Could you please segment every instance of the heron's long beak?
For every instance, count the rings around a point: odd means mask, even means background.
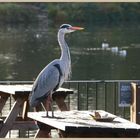
[[[75,30],[83,30],[85,28],[73,26],[68,29]]]

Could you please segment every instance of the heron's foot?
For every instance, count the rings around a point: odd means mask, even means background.
[[[53,109],[50,116],[48,110],[46,113],[46,117],[50,118],[54,118],[54,112]]]
[[[56,117],[48,116],[45,118],[54,118]]]

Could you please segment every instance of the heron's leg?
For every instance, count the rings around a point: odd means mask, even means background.
[[[53,104],[52,93],[49,94],[50,105],[52,113],[52,117],[51,115],[52,119],[54,116],[54,111]]]
[[[52,117],[54,117],[53,106],[53,102],[51,94],[49,94],[46,101],[46,108],[47,112],[46,116],[49,117],[48,111],[51,110],[52,110]]]
[[[52,99],[51,104],[52,116],[53,118],[54,116],[54,110],[53,105],[53,101]]]
[[[49,117],[48,112],[48,101],[46,104],[46,117]]]
[[[46,102],[46,112],[47,110],[46,114],[47,112],[46,116],[49,117],[48,111],[50,110],[50,95],[48,95]]]

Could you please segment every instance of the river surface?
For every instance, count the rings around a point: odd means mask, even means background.
[[[66,40],[70,48],[71,57],[72,61],[72,73],[71,80],[128,80],[139,80],[140,78],[140,38],[140,25],[136,24],[126,25],[111,25],[98,26],[93,24],[93,27],[90,23],[90,26],[78,23],[78,25],[84,26],[85,30],[75,32],[68,35],[66,35]],[[59,58],[61,53],[57,40],[57,33],[59,26],[59,24],[52,28],[51,26],[32,25],[27,26],[19,25],[10,26],[1,26],[0,29],[0,80],[19,80],[23,81],[34,80],[40,71],[51,61],[56,58]],[[110,46],[106,49],[102,49],[102,43],[107,42]],[[123,49],[126,53],[121,53]]]

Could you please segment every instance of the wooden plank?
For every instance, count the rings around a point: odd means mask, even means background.
[[[0,119],[0,123],[3,123],[3,119]]]
[[[64,103],[65,98],[60,96],[60,97],[55,98],[56,103],[61,111],[68,111],[69,110],[65,102]]]
[[[21,115],[18,115],[15,121],[25,121],[24,119],[23,119]],[[2,120],[5,120],[7,116],[4,115],[0,117]],[[31,121],[33,119],[31,119],[27,117],[27,120],[26,121]]]
[[[18,84],[14,85],[0,85],[0,91],[7,94],[14,94],[12,95],[17,94],[21,94],[21,93],[25,94],[29,94],[31,92],[33,84],[32,86],[32,84],[28,84],[20,85],[22,84],[18,85],[20,84],[16,85]],[[74,91],[69,89],[63,88],[59,88],[56,92],[56,93],[60,94],[58,93],[64,92],[62,93],[72,94],[73,92]]]
[[[46,112],[45,111],[42,115],[42,112],[41,115],[39,111],[38,113],[28,113],[28,117],[40,122],[53,127],[58,129],[66,131],[65,130],[65,125],[70,125],[67,123],[57,121],[57,117],[56,119],[54,118],[51,119],[49,118],[44,117],[46,116]],[[49,115],[51,115],[51,112],[49,112]],[[76,125],[74,126],[78,126],[80,125]]]
[[[7,94],[13,94],[14,96],[15,92],[17,94],[24,93],[28,93],[28,95],[31,90],[32,86],[33,85],[0,85],[0,91],[1,91]]]
[[[34,138],[51,138],[51,134],[50,134],[52,127],[48,125],[46,125],[43,123],[37,122],[38,127],[39,125],[39,130],[37,132]]]
[[[73,90],[65,88],[61,88],[63,87],[60,88],[55,91],[58,92],[63,92],[61,91],[65,92],[69,92],[69,94],[73,94]]]
[[[10,95],[1,95],[0,93],[0,112],[1,112],[9,96]]]
[[[132,102],[131,100],[130,113],[130,119],[132,122],[136,122],[136,83],[131,83],[132,91],[132,100],[131,98]]]
[[[104,128],[78,128],[78,129],[76,128],[74,129],[69,129],[71,130],[64,132],[66,131],[60,131],[60,133],[61,137],[70,138],[133,138],[137,137],[135,138],[139,137],[139,132],[137,131],[132,130],[130,131],[126,131],[118,129],[120,130],[118,131],[114,130],[116,129],[107,128],[103,129]]]
[[[8,93],[5,94],[5,92],[0,91],[0,96],[10,96],[10,94]]]
[[[51,129],[46,129],[44,130],[38,130],[34,138],[51,138],[51,137],[50,133]]]
[[[54,112],[55,118],[45,118],[46,112],[28,113],[28,117],[41,122],[47,125],[49,125],[65,131],[66,127],[94,127],[104,128],[121,129],[125,129],[123,130],[130,129],[136,129],[134,130],[140,129],[140,125],[138,125],[129,121],[116,116],[116,117],[113,122],[98,122],[92,119],[90,115],[89,114],[94,112],[88,111],[62,111],[64,112],[58,111],[56,111]],[[99,111],[102,112],[103,114],[103,111]],[[49,113],[51,113],[50,111]]]
[[[27,120],[27,113],[29,109],[29,104],[28,99],[25,101],[24,102],[22,114],[22,118],[25,120]]]
[[[68,94],[73,94],[74,92],[74,91],[70,89],[60,88],[54,92],[52,96],[53,100],[56,100],[56,98],[60,98],[63,97],[65,99],[66,98]]]
[[[46,112],[33,112],[28,113],[28,117],[33,119],[41,123],[46,124],[46,126],[50,126],[56,129],[59,129],[62,133],[61,135],[65,137],[69,136],[74,137],[82,137],[86,136],[93,137],[106,137],[104,136],[110,137],[114,137],[112,136],[119,137],[137,137],[140,133],[140,125],[138,125],[122,118],[116,116],[116,118],[115,118],[113,122],[98,122],[92,119],[90,115],[89,114],[96,112],[94,111],[55,111],[54,114],[55,117],[54,118],[50,118],[46,117]],[[97,111],[101,113],[100,114],[104,115],[108,114],[110,118],[116,115],[111,114],[101,110],[99,110]],[[83,134],[84,132],[84,136]]]
[[[3,127],[1,129],[0,134],[0,138],[4,138],[8,132],[12,127],[13,123],[17,117],[17,116],[21,109],[22,105],[24,101],[24,98],[17,98],[13,106],[12,107],[12,108],[4,122]]]
[[[0,130],[2,128],[3,124],[3,119],[0,119]]]
[[[138,85],[135,83],[130,84],[132,85],[132,102],[130,108],[130,117],[131,121],[136,123],[139,124],[140,124],[140,101],[139,103],[140,99],[140,85]]]
[[[15,121],[12,126],[12,130],[37,130],[38,128],[37,124],[33,121]]]

